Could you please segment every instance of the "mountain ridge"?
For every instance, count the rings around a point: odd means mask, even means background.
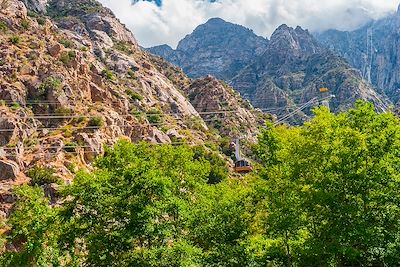
[[[172,63],[181,67],[190,77],[197,78],[206,76],[210,73],[220,79],[225,80],[231,79],[238,70],[244,67],[248,62],[253,60],[265,50],[268,40],[265,38],[258,36],[251,30],[239,25],[227,22],[220,18],[211,18],[205,23],[198,26],[195,30],[180,41],[176,50],[170,49],[166,45],[146,49],[149,51],[163,57]],[[212,54],[207,53],[213,50]]]
[[[398,50],[400,33],[398,31],[400,24],[400,5],[398,12],[385,18],[375,21],[373,21],[362,27],[353,31],[346,31],[330,30],[316,35],[319,41],[327,47],[347,59],[352,66],[360,70],[364,78],[378,88],[379,91],[388,95],[395,104],[400,105],[400,74],[399,61],[400,53]]]
[[[264,43],[258,54],[253,57],[244,58],[239,68],[230,71],[230,76],[222,75],[221,79],[230,84],[255,106],[264,109],[283,109],[276,114],[283,115],[289,110],[294,110],[299,104],[307,102],[316,97],[320,99],[319,87],[330,87],[331,93],[338,96],[332,100],[331,109],[336,112],[350,107],[356,99],[361,99],[374,102],[379,110],[386,110],[390,103],[384,94],[375,93],[374,88],[362,79],[361,75],[342,58],[322,45],[312,36],[308,30],[304,30],[300,26],[293,28],[283,24],[275,30],[270,39],[263,39]],[[205,76],[209,74],[217,76],[229,65],[220,54],[219,47],[212,42],[225,43],[231,43],[236,41],[229,35],[224,34],[228,29],[233,27],[245,31],[243,26],[226,22],[221,19],[214,19],[197,27],[193,33],[188,35],[180,42],[181,46],[186,43],[190,44],[187,49],[178,48],[174,50],[165,45],[149,49],[149,51],[164,57],[172,63],[179,66],[190,75]],[[225,40],[214,40],[215,31],[219,32],[220,38]],[[240,57],[240,50],[232,50],[237,53],[234,57]],[[204,71],[200,66],[210,66]],[[305,115],[300,113],[300,117]],[[217,58],[219,62],[213,59]]]

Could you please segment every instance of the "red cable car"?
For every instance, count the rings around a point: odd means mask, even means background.
[[[252,171],[253,169],[253,168],[247,160],[242,160],[244,159],[237,161],[234,168],[235,172],[242,174],[243,173],[248,173]]]
[[[240,153],[240,145],[239,138],[236,139],[235,148],[235,156],[237,160],[235,163],[235,165],[234,169],[236,173],[243,174],[251,172],[253,169],[253,168],[249,162],[249,161],[246,160],[241,158]]]

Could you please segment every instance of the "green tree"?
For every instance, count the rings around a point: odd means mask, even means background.
[[[206,161],[193,159],[194,153],[188,147],[154,146],[146,144],[135,145],[120,141],[113,149],[106,152],[107,156],[98,160],[96,164],[98,169],[94,174],[80,173],[76,178],[73,185],[66,190],[65,194],[72,197],[73,201],[66,203],[66,218],[73,220],[75,227],[71,228],[69,240],[82,239],[87,253],[85,260],[87,266],[163,266],[155,263],[154,259],[161,255],[168,257],[181,253],[181,259],[186,262],[189,253],[195,260],[199,250],[185,241],[185,234],[188,230],[185,226],[186,216],[192,202],[192,197],[197,188],[206,185],[208,175],[210,171],[210,164]],[[181,252],[182,248],[187,248],[189,251]]]
[[[8,223],[11,229],[6,241],[16,252],[6,252],[0,258],[0,265],[12,267],[19,266],[60,266],[62,261],[66,266],[77,266],[67,249],[63,250],[59,249],[59,238],[62,231],[58,215],[58,208],[49,208],[49,199],[45,198],[43,190],[39,187],[22,186],[15,189],[15,193],[17,201]]]
[[[217,185],[208,187],[201,191],[195,196],[196,200],[192,205],[189,226],[190,231],[188,235],[191,241],[203,250],[203,266],[232,266],[230,267],[250,266],[250,258],[247,253],[245,245],[247,241],[253,217],[251,202],[251,186],[246,185],[243,181],[227,180]]]
[[[357,102],[356,108],[336,116],[324,108],[315,110],[316,117],[301,127],[271,127],[262,134],[256,151],[264,165],[262,176],[267,182],[266,191],[267,200],[266,217],[269,226],[284,240],[288,240],[286,233],[293,237],[289,248],[297,250],[295,264],[310,266],[390,266],[399,264],[399,235],[400,145],[400,123],[393,113],[377,114],[371,104]],[[288,266],[293,265],[292,261],[287,261]]]

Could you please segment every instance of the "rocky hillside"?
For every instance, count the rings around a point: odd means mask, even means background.
[[[148,49],[151,53],[159,55],[176,65],[182,67],[185,73],[194,78],[204,77],[210,74],[222,80],[229,80],[235,76],[239,70],[240,70],[264,52],[268,43],[267,39],[257,36],[250,30],[242,26],[230,23],[218,18],[213,18],[204,24],[197,27],[194,31],[179,42],[176,51],[166,45],[155,47]]]
[[[219,80],[214,77],[209,75],[203,78],[193,80],[186,76],[179,67],[169,63],[162,58],[157,56],[153,56],[152,60],[160,72],[164,75],[178,88],[182,88],[182,94],[186,97],[210,128],[210,130],[215,132],[222,136],[232,137],[236,137],[240,136],[247,137],[248,141],[256,141],[256,135],[259,131],[259,126],[264,124],[265,120],[273,120],[270,114],[255,110],[248,100],[243,99],[235,90],[223,81]]]
[[[267,50],[256,61],[245,68],[231,81],[232,86],[256,106],[262,108],[278,108],[276,114],[286,113],[285,107],[290,107],[293,103],[297,106],[314,98],[321,98],[326,96],[319,92],[320,87],[326,87],[330,89],[330,94],[337,96],[331,100],[330,105],[333,111],[348,109],[357,99],[361,99],[374,102],[379,109],[385,109],[388,102],[374,90],[372,86],[365,82],[358,71],[354,69],[341,58],[321,46],[308,31],[298,27],[294,29],[283,24],[272,34]]]
[[[233,88],[211,76],[209,76],[202,79],[197,80],[192,83],[187,90],[189,99],[193,106],[202,114],[202,118],[206,121],[213,120],[210,123],[214,129],[226,136],[248,136],[248,137],[257,132],[257,126],[263,124],[263,119],[268,119],[260,111],[257,117],[250,103],[246,100],[241,99],[237,92]],[[220,110],[222,114],[210,114],[215,110]],[[220,119],[220,115],[224,115],[224,120]]]
[[[345,57],[352,66],[360,70],[364,78],[378,88],[382,92],[389,96],[394,103],[400,106],[400,34],[399,30],[400,26],[400,6],[399,11],[395,14],[381,20],[372,22],[357,30],[349,32],[345,32],[334,30],[330,30],[315,36],[325,45]]]
[[[188,99],[189,88],[195,86],[200,92],[202,87],[184,75],[180,69],[173,67],[160,58],[148,54],[140,49],[132,33],[126,29],[110,11],[93,0],[66,1],[62,0],[45,1],[27,0],[23,1],[11,0],[4,2],[0,13],[0,182],[0,202],[3,211],[7,211],[12,200],[10,189],[16,184],[30,182],[26,174],[38,168],[54,171],[57,176],[69,180],[78,168],[89,168],[93,159],[103,153],[104,145],[113,145],[120,137],[136,142],[143,140],[154,143],[184,143],[200,144],[212,138],[218,147],[219,140],[227,137],[228,132],[209,130],[215,128],[212,120],[207,120],[202,110],[217,112],[226,107],[214,106],[212,110],[196,102],[194,107]],[[253,134],[256,129],[255,124],[244,126],[243,133]],[[239,109],[244,102],[236,94],[238,106],[230,107]],[[221,114],[218,118],[227,127],[225,115]],[[255,112],[246,112],[247,116],[257,116]],[[226,88],[229,96],[231,101],[231,89]],[[242,116],[239,111],[230,116]],[[201,102],[201,97],[191,96]],[[47,9],[42,8],[46,3]]]

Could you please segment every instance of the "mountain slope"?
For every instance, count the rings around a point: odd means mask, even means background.
[[[220,79],[227,80],[231,79],[238,71],[264,52],[269,41],[256,35],[250,30],[245,27],[227,22],[219,18],[213,18],[204,24],[199,26],[190,34],[180,41],[176,50],[165,45],[147,49],[152,53],[163,57],[172,63],[181,67],[188,76],[195,78],[203,77],[210,74]]]
[[[246,100],[241,99],[233,88],[211,76],[209,76],[202,79],[196,80],[191,84],[187,90],[188,96],[190,101],[197,111],[202,112],[202,118],[207,121],[215,119],[211,124],[213,128],[224,134],[222,135],[235,137],[244,136],[255,139],[255,137],[251,135],[258,132],[258,125],[263,125],[263,116],[260,111],[257,116],[250,103]],[[221,114],[207,114],[207,112],[211,112],[214,110],[221,110]],[[218,117],[223,114],[224,116],[224,121]]]
[[[388,17],[371,23],[357,30],[349,32],[345,32],[334,30],[330,30],[320,34],[316,35],[319,41],[331,49],[335,51],[347,59],[350,64],[361,71],[364,78],[369,81],[381,91],[389,96],[394,103],[400,104],[400,53],[399,49],[400,45],[400,6],[399,11],[395,14]]]
[[[22,1],[12,0],[0,12],[0,101],[0,203],[7,213],[13,200],[10,191],[15,184],[29,182],[25,174],[36,167],[54,169],[56,175],[66,180],[71,179],[76,168],[90,168],[93,159],[104,152],[104,145],[112,145],[121,138],[135,142],[146,141],[156,144],[163,143],[174,143],[203,144],[207,140],[213,140],[218,151],[221,139],[231,138],[221,131],[210,131],[209,127],[213,127],[213,121],[204,120],[201,113],[202,107],[196,103],[196,108],[188,101],[187,90],[194,82],[178,69],[161,59],[141,50],[131,32],[127,30],[109,10],[92,0],[79,0],[73,1],[53,0],[48,3],[48,14],[29,12]],[[34,1],[28,0],[29,7],[34,7]],[[223,113],[219,118],[223,123],[226,119]],[[249,134],[258,127],[251,125]],[[218,112],[220,107],[216,106],[212,112]]]
[[[384,109],[389,103],[364,81],[359,73],[348,65],[343,59],[324,48],[311,36],[309,32],[298,27],[294,29],[282,24],[273,34],[266,52],[254,62],[240,72],[231,82],[234,88],[247,98],[256,106],[262,108],[284,108],[293,102],[297,105],[307,102],[316,97],[320,98],[324,96],[319,92],[319,88],[326,87],[330,89],[330,93],[336,96],[330,103],[332,110],[336,112],[350,107],[356,99],[361,99],[374,102],[379,109]],[[279,109],[276,114],[283,113]]]

